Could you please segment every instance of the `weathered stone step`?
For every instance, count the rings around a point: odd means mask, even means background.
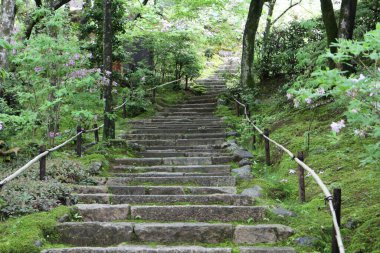
[[[111,171],[123,172],[127,172],[131,173],[136,172],[183,172],[188,173],[192,172],[207,173],[215,173],[219,172],[230,173],[231,169],[231,165],[196,165],[174,166],[134,166],[120,165],[116,165],[111,167]]]
[[[201,173],[197,172],[193,173],[173,172],[144,172],[142,173],[111,173],[112,178],[113,177],[134,177],[132,178],[139,177],[162,177],[183,176],[187,177],[200,176],[226,176],[231,174],[229,173],[221,172],[205,173]]]
[[[266,207],[254,206],[255,207],[247,206],[226,206],[210,205],[204,206],[194,205],[192,206],[132,206],[130,209],[132,219],[140,218],[144,220],[161,221],[199,221],[203,222],[216,221],[224,222],[241,221],[246,222],[249,218],[256,222],[263,220],[266,211]]]
[[[229,194],[222,194],[200,195],[127,195],[105,194],[76,194],[79,203],[90,204],[98,203],[99,204],[163,204],[180,205],[185,203],[187,204],[210,205],[214,204],[221,205],[250,206],[254,204],[254,200],[250,197],[241,195]]]
[[[209,133],[189,134],[179,134],[163,133],[161,134],[129,134],[123,135],[123,137],[129,140],[149,140],[170,139],[190,139],[209,138],[226,138],[226,134],[224,133]]]
[[[73,186],[75,192],[79,194],[94,194],[101,193],[105,194],[110,193],[117,195],[187,195],[185,194],[194,195],[217,194],[236,194],[236,187],[203,187],[169,186],[107,186],[78,186]]]
[[[140,140],[132,139],[128,140],[128,142],[133,143],[137,143],[141,145],[148,146],[186,146],[207,145],[220,145],[224,143],[226,139],[222,138],[206,138],[200,139],[194,138],[192,139],[170,139],[150,140]]]
[[[289,247],[240,247],[240,253],[296,253],[296,252],[293,248]]]
[[[190,100],[188,100],[184,103],[189,104],[193,104],[208,103],[216,103],[217,101],[218,100],[214,97],[215,98],[202,98]]]
[[[167,108],[203,108],[209,107],[216,108],[217,104],[216,102],[208,103],[194,103],[188,104],[186,102],[176,105],[173,106],[173,105],[168,106]]]
[[[122,222],[118,223],[100,222],[69,222],[57,225],[57,231],[60,235],[60,243],[78,246],[107,246],[116,245],[125,242],[137,242],[176,243],[221,243],[231,241],[238,244],[246,243],[250,244],[259,243],[270,243],[279,241],[285,239],[293,233],[290,228],[279,225],[238,226],[235,227],[231,224],[219,223],[221,224],[199,223],[132,223]]]
[[[182,151],[187,150],[185,151],[198,150],[204,150],[205,152],[208,150],[222,150],[221,145],[211,145],[205,144],[205,145],[187,146],[162,146],[156,145],[158,146],[153,146],[147,147],[146,151],[147,150],[171,150]]]
[[[171,116],[212,116],[212,113],[208,112],[199,112],[189,111],[183,112],[179,110],[178,111],[172,112],[160,112],[155,115],[160,116],[166,116],[166,117],[170,115]]]
[[[148,151],[140,152],[137,154],[141,157],[150,158],[169,157],[208,157],[225,156],[229,154],[230,153],[218,151],[216,152],[206,152],[202,151],[194,152],[188,151],[180,152],[176,151],[172,151],[168,150],[170,151],[159,152],[153,151]]]
[[[208,248],[197,246],[153,246],[155,247],[137,245],[137,246],[130,245],[126,246],[110,247],[105,248],[95,247],[71,248],[50,249],[42,251],[42,253],[137,253],[135,252],[142,253],[231,253],[233,249],[229,248]]]
[[[189,108],[185,107],[179,108],[165,108],[165,112],[206,112],[210,114],[211,114],[215,111],[216,107],[215,106],[213,107],[209,107],[203,108],[205,107],[193,108]]]
[[[151,166],[158,165],[213,165],[217,164],[226,163],[233,161],[233,156],[222,156],[218,157],[175,157],[153,158],[117,158],[113,160],[113,164],[120,165],[132,165],[136,166],[143,165],[153,165]]]
[[[202,124],[197,124],[187,123],[183,122],[185,123],[178,123],[168,124],[164,123],[157,125],[159,124],[146,123],[141,125],[137,125],[133,128],[137,130],[142,129],[160,129],[169,131],[172,129],[176,130],[183,129],[220,129],[221,125],[217,123],[210,123],[206,125]]]
[[[145,183],[153,185],[182,185],[187,184],[191,185],[208,186],[235,186],[235,178],[231,176],[193,176],[195,177],[189,176],[173,176],[171,177],[144,177],[126,178],[122,178],[110,177],[107,182],[107,185],[135,185],[140,183]]]
[[[195,129],[197,128],[191,129],[186,128],[180,129],[173,129],[167,130],[161,129],[143,128],[139,128],[141,129],[137,129],[130,131],[130,133],[135,134],[144,134],[142,133],[151,134],[163,133],[182,134],[180,133],[184,134],[189,133],[189,134],[194,133],[225,133],[224,128],[207,128]]]

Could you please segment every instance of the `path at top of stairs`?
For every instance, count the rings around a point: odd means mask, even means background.
[[[241,253],[295,253],[294,249],[286,247],[274,247],[270,245],[287,239],[293,232],[291,228],[278,224],[260,224],[265,217],[267,208],[263,206],[255,206],[255,199],[237,194],[235,178],[231,174],[231,162],[235,161],[233,155],[220,147],[226,138],[224,123],[214,114],[217,104],[217,95],[225,90],[225,83],[221,76],[226,71],[236,71],[235,66],[227,60],[210,78],[197,81],[209,89],[206,94],[192,97],[178,105],[167,107],[150,119],[130,121],[133,130],[121,136],[130,143],[136,143],[145,147],[144,151],[139,152],[139,158],[120,158],[112,161],[111,174],[109,178],[97,178],[98,186],[74,186],[79,203],[75,208],[82,218],[80,222],[65,222],[58,225],[57,230],[60,236],[60,243],[73,246],[66,248],[45,250],[44,253],[107,253],[138,252],[147,253],[154,252],[231,253],[233,248],[219,245],[229,244],[239,247]],[[269,244],[264,247],[255,245]],[[153,243],[160,246],[151,246]]]

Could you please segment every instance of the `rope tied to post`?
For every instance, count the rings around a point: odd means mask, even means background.
[[[253,123],[250,118],[247,110],[247,106],[233,97],[232,97],[235,102],[244,108],[245,119],[251,124],[258,133],[262,135],[265,139],[274,144],[288,154],[291,158],[291,160],[294,160],[297,164],[310,173],[310,174],[322,190],[325,196],[325,203],[328,202],[329,207],[333,222],[335,233],[336,238],[340,253],[345,253],[345,250],[340,230],[333,203],[333,199],[332,195],[326,186],[320,178],[313,169],[312,169],[301,160],[295,156],[292,152],[274,140],[265,135],[263,131],[256,125],[256,122]]]

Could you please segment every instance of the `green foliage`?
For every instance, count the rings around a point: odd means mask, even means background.
[[[380,97],[379,91],[380,71],[377,66],[380,60],[380,24],[378,24],[376,30],[365,33],[363,41],[358,41],[340,40],[336,45],[339,51],[335,54],[327,53],[321,57],[333,59],[338,65],[345,65],[349,62],[355,64],[361,73],[358,77],[351,76],[347,78],[347,74],[337,69],[325,69],[321,68],[313,72],[310,79],[305,79],[301,77],[293,84],[293,88],[289,90],[287,95],[289,99],[294,96],[294,102],[297,107],[300,104],[312,106],[317,102],[332,97],[337,105],[346,107],[345,115],[349,123],[355,129],[353,133],[359,138],[363,138],[370,136],[376,139],[380,137],[379,103]],[[368,156],[363,162],[377,163],[380,158],[380,153],[376,150],[380,144],[379,142],[368,147]],[[331,126],[333,132],[338,133],[345,126],[343,120],[339,123],[333,122]]]

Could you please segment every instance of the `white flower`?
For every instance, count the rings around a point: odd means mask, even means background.
[[[317,94],[322,95],[326,94],[325,93],[325,92],[324,88],[318,88],[317,90]]]
[[[4,128],[4,123],[2,122],[0,122],[0,130],[1,132]]]
[[[354,109],[351,110],[351,112],[356,114],[357,112],[358,114],[358,110],[354,108]]]
[[[290,169],[289,171],[289,175],[290,173],[291,175],[296,173],[296,170]]]
[[[311,104],[313,102],[311,98],[309,97],[305,99],[305,101],[307,104]]]
[[[296,108],[300,107],[299,106],[299,101],[296,99],[293,100],[294,106]]]
[[[351,79],[352,81],[356,83],[361,81],[367,78],[362,74],[360,74],[359,78],[356,79],[356,78]]]
[[[355,129],[354,131],[355,135],[359,136],[360,137],[365,137],[366,134],[365,131],[359,129]]]
[[[288,100],[291,100],[293,97],[293,95],[289,93],[287,93],[286,96]]]
[[[289,181],[286,179],[281,179],[280,181],[281,183],[285,183]]]

